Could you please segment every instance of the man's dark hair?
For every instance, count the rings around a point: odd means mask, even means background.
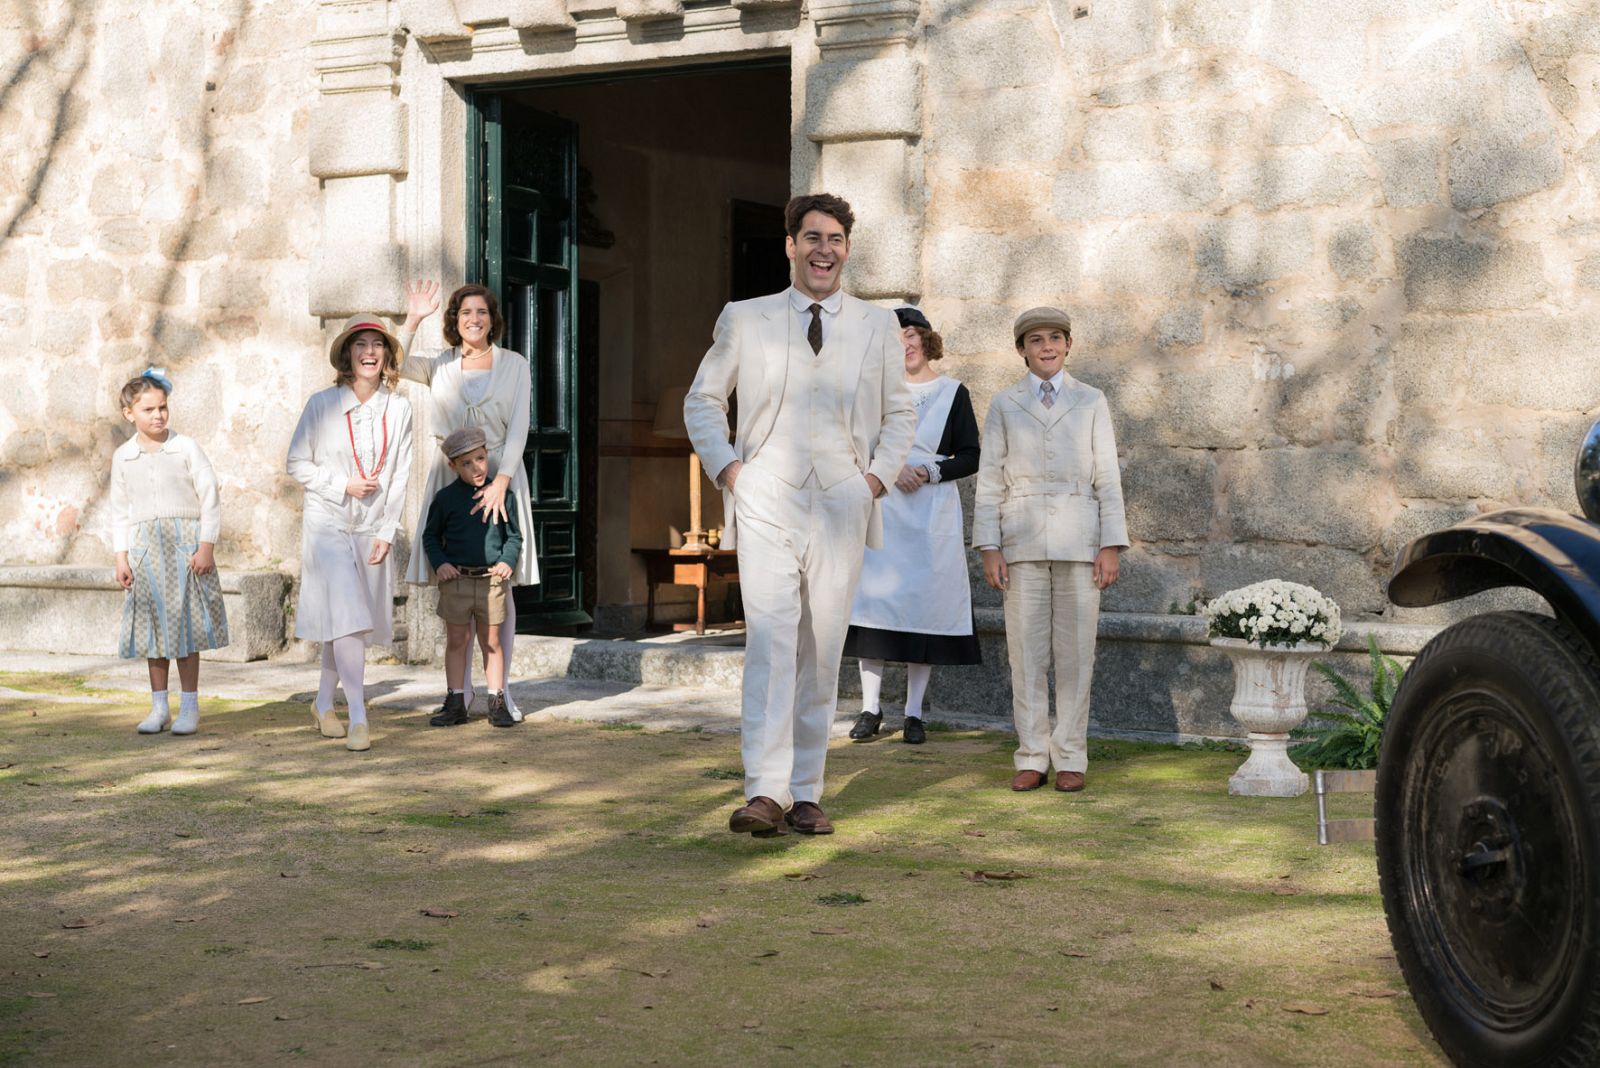
[[[842,198],[826,193],[815,193],[793,197],[784,208],[785,231],[789,238],[798,238],[804,217],[811,212],[820,212],[833,218],[841,225],[848,239],[851,232],[855,219],[849,204]]]

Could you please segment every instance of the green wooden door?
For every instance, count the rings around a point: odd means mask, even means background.
[[[580,510],[577,348],[576,127],[568,121],[521,107],[496,94],[480,94],[473,110],[474,203],[469,214],[469,247],[477,253],[468,274],[497,292],[507,327],[503,345],[528,357],[532,377],[530,431],[524,455],[532,496],[531,505],[541,584],[515,589],[519,631],[565,630],[590,623],[579,562]]]

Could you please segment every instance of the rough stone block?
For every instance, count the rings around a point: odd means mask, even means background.
[[[806,116],[808,137],[817,142],[856,140],[866,138],[921,137],[921,67],[909,54],[901,54],[862,60],[831,59],[810,67],[806,76]]]
[[[572,29],[575,23],[569,12],[568,0],[505,0],[502,6],[506,13],[509,25],[515,29],[532,33],[564,32]]]
[[[269,305],[268,294],[263,273],[259,268],[230,266],[207,271],[201,276],[200,302],[203,307],[227,311],[246,312],[258,311]]]
[[[1261,159],[1243,172],[1230,190],[1230,200],[1249,202],[1261,209],[1270,210],[1290,205],[1312,206],[1359,202],[1370,198],[1373,184],[1365,173],[1360,157],[1351,153],[1329,153],[1313,149],[1294,149]]]
[[[1179,101],[1192,99],[1197,95],[1199,84],[1196,68],[1184,66],[1108,86],[1095,91],[1092,98],[1098,105],[1119,106],[1138,103]]]
[[[1119,224],[1098,238],[1088,240],[1084,256],[1086,280],[1097,280],[1104,292],[1133,294],[1142,297],[1180,297],[1193,291],[1194,267],[1192,250],[1183,230],[1163,224],[1138,221]]]
[[[1196,555],[1173,555],[1139,546],[1122,551],[1120,576],[1117,583],[1102,594],[1101,612],[1128,612],[1159,613],[1185,610],[1200,592]]]
[[[1600,25],[1590,14],[1553,14],[1532,21],[1528,43],[1531,49],[1544,56],[1553,57],[1565,57],[1580,54],[1600,54]],[[1496,41],[1507,35],[1504,30],[1494,36]],[[1480,57],[1478,62],[1492,62],[1495,60]]]
[[[1401,496],[1450,500],[1478,499],[1507,500],[1515,491],[1517,459],[1493,430],[1480,426],[1454,426],[1403,410],[1395,425],[1395,487]]]
[[[1498,78],[1487,73],[1473,73],[1463,76],[1425,76],[1371,84],[1351,106],[1347,116],[1358,131],[1364,135],[1390,127],[1437,127],[1453,129],[1478,127],[1489,117],[1491,105],[1501,89]]]
[[[1353,447],[1322,448],[1285,448],[1242,452],[1231,458],[1228,474],[1229,506],[1235,538],[1314,543],[1363,551],[1374,546],[1386,522],[1392,494],[1375,455]]]
[[[260,205],[266,202],[268,183],[268,165],[266,156],[254,146],[239,146],[215,149],[207,160],[205,180],[206,197],[211,204],[226,208]]]
[[[1452,207],[1464,211],[1487,207],[1555,185],[1563,175],[1563,163],[1558,140],[1553,130],[1547,130],[1535,141],[1530,141],[1530,132],[1525,128],[1512,126],[1501,130],[1483,129],[1452,142],[1449,152],[1449,186]]]
[[[1029,303],[1067,302],[1079,286],[1079,248],[1071,235],[1035,234],[1026,236],[943,229],[932,237],[928,260],[928,291],[946,297],[982,300],[1003,299],[1020,311]],[[1000,344],[1009,343],[1009,318],[1003,318],[1006,324],[999,333]]]
[[[1452,236],[1418,235],[1405,239],[1398,252],[1398,263],[1408,302],[1415,309],[1477,312],[1490,309],[1515,309],[1534,304],[1547,293],[1541,250],[1533,243],[1474,241]]]
[[[1381,170],[1384,195],[1388,206],[1398,208],[1416,207],[1441,202],[1443,190],[1440,174],[1441,147],[1439,142],[1425,138],[1412,138],[1377,144],[1372,150]]]
[[[1024,233],[1048,222],[1050,175],[1032,170],[966,170],[942,175],[933,181],[928,213],[932,218],[957,220],[965,227],[1014,233]]]
[[[1089,6],[1078,0],[1049,0],[1050,11],[1067,67],[1078,78],[1121,67],[1153,52],[1160,46],[1163,20],[1159,0],[1124,0],[1118,3]],[[1087,16],[1079,17],[1079,10],[1088,10]]]
[[[1200,553],[1199,571],[1201,583],[1207,595],[1214,597],[1233,589],[1268,579],[1280,579],[1309,585],[1334,599],[1345,615],[1382,612],[1386,605],[1384,579],[1359,553],[1323,546],[1218,543],[1205,546]]]
[[[1157,321],[1153,337],[1158,348],[1166,349],[1199,344],[1204,340],[1204,310],[1199,306],[1190,305],[1174,309],[1163,314]]]
[[[1480,514],[1480,510],[1473,504],[1461,502],[1444,502],[1424,500],[1402,501],[1400,509],[1384,532],[1380,544],[1382,562],[1389,565],[1404,548],[1417,538],[1429,533],[1447,528]]]
[[[1036,163],[1056,161],[1063,151],[1067,126],[1064,111],[1042,99],[1039,89],[1003,89],[969,95],[940,97],[927,111],[927,136],[941,158],[955,165],[999,166],[1014,163]]]
[[[46,273],[46,291],[51,301],[58,304],[66,304],[82,299],[113,302],[122,292],[123,274],[114,264],[90,260],[70,260],[51,264]]]
[[[1160,146],[1156,139],[1154,126],[1155,114],[1153,110],[1137,107],[1118,108],[1093,108],[1086,114],[1081,146],[1086,157],[1092,160],[1134,160],[1149,159],[1160,154]]]
[[[1200,361],[1174,361],[1163,368],[1146,363],[1107,370],[1095,384],[1105,391],[1112,409],[1117,439],[1123,443],[1188,448],[1241,448],[1255,442],[1259,432],[1253,424],[1260,406],[1260,394],[1251,367],[1239,360],[1215,365]]]
[[[1173,164],[1149,162],[1106,163],[1086,170],[1063,172],[1054,186],[1053,209],[1058,218],[1079,219],[1103,216],[1124,217],[1144,214],[1200,211],[1215,201],[1220,187],[1216,173],[1208,164],[1191,162]]]
[[[1280,397],[1274,426],[1278,434],[1292,443],[1309,446],[1338,441],[1362,443],[1382,441],[1386,430],[1384,396],[1387,386],[1388,352],[1373,355],[1337,347],[1312,359],[1298,361],[1294,375],[1277,380]]]
[[[1035,18],[1004,15],[995,17],[969,17],[929,26],[927,33],[928,85],[935,93],[965,92],[1039,85],[1051,78],[1057,62],[1056,45],[1044,36]]]
[[[1380,28],[1373,33],[1373,48],[1378,66],[1385,71],[1401,72],[1408,76],[1424,75],[1435,76],[1452,74],[1460,69],[1465,57],[1464,33],[1458,28],[1444,33],[1435,22],[1425,25],[1410,24]]]
[[[1576,281],[1579,286],[1590,289],[1600,289],[1600,253],[1585,258],[1577,265],[1576,274]]]
[[[1209,536],[1214,516],[1217,468],[1211,453],[1203,450],[1158,449],[1136,446],[1127,451],[1122,462],[1122,483],[1130,536],[1139,541],[1203,541]]]
[[[617,15],[626,22],[643,22],[674,18],[682,18],[684,11],[682,0],[617,0],[616,7]]]
[[[1394,347],[1395,385],[1402,408],[1433,404],[1448,406],[1468,400],[1478,404],[1567,412],[1588,410],[1600,394],[1600,362],[1593,357],[1593,338],[1600,335],[1600,321],[1588,313],[1554,316],[1506,316],[1484,320],[1406,323]]]
[[[886,215],[874,220],[872,227],[853,235],[847,285],[851,292],[868,299],[901,299],[919,294],[923,291],[921,264],[922,237],[919,217],[905,215],[897,217]]]
[[[851,204],[858,218],[872,220],[871,225],[863,227],[859,233],[880,229],[887,224],[878,221],[881,216],[905,214],[911,211],[913,180],[909,166],[907,145],[901,139],[877,139],[864,141],[831,144],[824,147],[821,154],[821,186],[846,198]]]
[[[1310,223],[1305,217],[1292,216],[1283,218],[1238,217],[1214,220],[1201,224],[1197,251],[1198,281],[1201,288],[1220,287],[1231,291],[1251,288],[1269,280],[1303,272],[1311,265],[1314,247]]]
[[[159,240],[159,249],[168,260],[191,261],[205,260],[229,253],[233,247],[234,227],[229,221],[218,215],[213,214],[196,218],[192,216],[162,228]]]
[[[461,21],[456,11],[454,0],[398,0],[398,10],[401,25],[419,40],[426,42],[460,39],[470,37],[471,32]]]
[[[407,109],[405,104],[384,94],[361,93],[322,97],[311,114],[309,169],[314,176],[325,179],[382,174],[405,174],[407,170]]]
[[[1363,223],[1351,223],[1340,227],[1330,236],[1328,247],[1329,264],[1341,280],[1361,279],[1371,276],[1376,256],[1372,231]]]
[[[1175,111],[1165,110],[1159,124],[1158,140],[1163,148],[1170,150],[1236,149],[1252,143],[1249,116],[1236,110],[1203,106],[1187,108]]]
[[[120,164],[104,166],[95,175],[90,190],[89,209],[95,216],[106,217],[137,214],[144,200],[146,189],[145,183],[136,169]]]
[[[96,228],[96,241],[101,251],[113,254],[135,254],[147,251],[151,243],[151,233],[143,222],[132,218],[119,218],[106,221]]]
[[[29,274],[29,262],[27,252],[20,246],[0,247],[0,295],[11,297],[21,297],[26,294]]]
[[[1267,144],[1278,146],[1294,146],[1314,144],[1322,138],[1332,125],[1332,118],[1324,104],[1314,99],[1292,99],[1283,103],[1273,112],[1268,121],[1267,134]]]

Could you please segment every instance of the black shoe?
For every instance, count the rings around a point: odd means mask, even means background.
[[[437,713],[430,718],[429,724],[433,726],[451,726],[465,724],[468,720],[468,714],[462,693],[449,693],[444,704]]]
[[[882,721],[882,713],[862,711],[849,733],[849,737],[855,741],[865,741],[875,736],[879,731]]]
[[[519,722],[512,717],[502,694],[490,693],[488,697],[488,722],[496,727],[513,727]]]
[[[924,744],[926,736],[922,718],[907,716],[904,720],[902,735],[902,741],[907,744]]]

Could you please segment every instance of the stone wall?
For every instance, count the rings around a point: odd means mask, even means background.
[[[1115,414],[1134,544],[1106,609],[1158,612],[1257,578],[1280,576],[1313,583],[1336,597],[1349,614],[1419,620],[1439,614],[1387,610],[1382,588],[1396,550],[1416,534],[1479,511],[1516,503],[1572,509],[1571,464],[1578,440],[1600,404],[1600,365],[1589,352],[1600,308],[1600,218],[1595,181],[1600,22],[1587,5],[1358,0],[1331,5],[1205,0],[932,2],[925,5],[924,304],[946,337],[950,371],[972,385],[980,419],[990,395],[1023,372],[1007,333],[1015,309],[1058,302],[1076,316],[1072,372],[1107,392]]]
[[[320,333],[307,308],[307,264],[318,233],[317,182],[307,170],[309,74],[306,52],[316,12],[293,0],[153,4],[134,0],[25,0],[0,6],[0,200],[0,347],[7,373],[0,407],[0,563],[110,565],[107,488],[111,452],[130,434],[115,397],[120,384],[150,363],[167,367],[174,381],[173,427],[198,439],[219,473],[224,511],[219,557],[230,570],[267,569],[298,556],[300,490],[282,474],[281,460],[305,395],[325,384],[326,367],[315,359]]]

